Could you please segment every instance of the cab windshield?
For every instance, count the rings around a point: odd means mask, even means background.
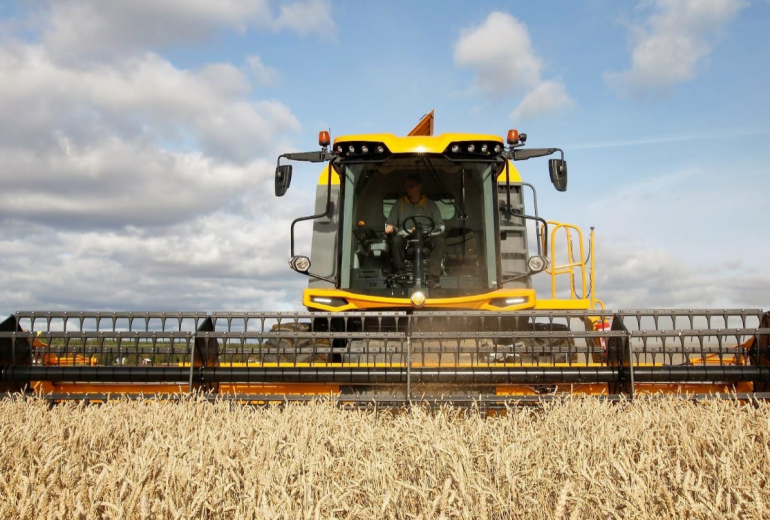
[[[421,271],[420,284],[425,287],[428,270],[438,271],[438,277],[431,276],[437,286],[430,289],[430,297],[451,297],[479,294],[497,288],[497,262],[494,217],[496,163],[482,162],[453,162],[440,155],[395,156],[382,163],[349,164],[342,166],[341,176],[343,193],[340,288],[358,293],[394,297],[409,297],[416,285],[416,273]],[[424,240],[421,268],[415,269],[414,242],[404,248],[405,270],[399,271],[394,263],[394,237],[386,233],[386,222],[395,204],[402,210],[407,200],[405,190],[415,179],[422,185],[421,192],[430,202],[422,202],[427,205],[435,204],[444,226],[443,232],[435,231],[446,242],[444,253],[432,259],[431,240]],[[429,231],[430,222],[422,222],[425,232]]]

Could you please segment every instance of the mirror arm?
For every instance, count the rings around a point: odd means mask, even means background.
[[[325,150],[318,152],[305,152],[287,153],[279,156],[279,162],[282,157],[288,160],[316,163],[328,161],[337,156],[336,155]]]
[[[319,162],[332,161],[337,158],[336,154],[331,153],[326,150],[323,150],[319,152],[307,152],[287,153],[279,155],[277,161],[277,166],[280,167],[282,158],[289,160],[315,163]]]
[[[509,150],[506,155],[509,159],[517,161],[527,160],[533,158],[547,156],[560,151],[561,160],[564,160],[564,151],[558,148],[534,148],[532,149],[521,149]]]

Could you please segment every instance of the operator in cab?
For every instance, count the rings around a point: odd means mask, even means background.
[[[426,232],[423,244],[431,249],[428,266],[426,281],[428,287],[435,288],[440,287],[441,262],[446,250],[446,241],[443,235],[445,225],[437,205],[424,194],[420,176],[414,173],[407,175],[404,185],[405,196],[395,202],[386,221],[385,232],[390,236],[390,246],[394,269],[398,275],[404,275],[406,270],[405,255],[409,235],[414,231],[417,222],[422,225]]]

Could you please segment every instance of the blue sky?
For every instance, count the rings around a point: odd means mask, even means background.
[[[549,219],[596,227],[599,294],[612,307],[733,306],[770,307],[767,233],[770,153],[765,143],[770,135],[770,3],[766,0],[660,0],[529,3],[519,2],[355,2],[351,0],[140,1],[111,3],[88,0],[0,2],[0,183],[0,310],[59,308],[118,309],[298,309],[305,279],[288,270],[288,226],[292,218],[309,212],[317,171],[298,167],[290,194],[276,201],[270,193],[275,156],[288,150],[315,149],[317,130],[330,128],[333,135],[374,132],[406,133],[429,109],[436,109],[436,130],[505,134],[510,127],[527,132],[530,145],[563,147],[571,170],[569,192],[557,194],[547,181],[546,161],[522,162],[520,172],[539,188],[541,213]]]

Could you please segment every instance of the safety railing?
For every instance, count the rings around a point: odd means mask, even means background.
[[[570,299],[575,300],[581,300],[588,299],[592,309],[604,308],[604,303],[596,298],[595,279],[594,228],[590,231],[587,256],[584,247],[584,241],[581,229],[576,226],[552,221],[548,221],[550,228],[550,262],[545,271],[551,276],[552,298],[557,298],[558,277],[564,275],[568,278]],[[559,264],[558,238],[560,233],[563,233],[564,243],[564,255],[567,260]],[[578,250],[578,256],[576,260],[573,233],[577,234]],[[540,240],[544,242],[543,237],[544,229],[540,229]]]

